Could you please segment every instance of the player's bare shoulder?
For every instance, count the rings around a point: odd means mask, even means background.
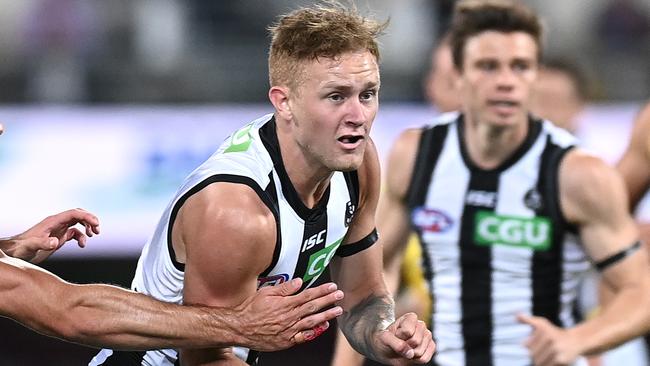
[[[411,128],[402,132],[393,144],[388,156],[385,175],[385,180],[388,191],[395,196],[401,198],[405,198],[414,169],[416,157],[423,130],[423,128]]]
[[[217,182],[209,185],[193,195],[184,203],[179,212],[173,227],[173,244],[178,256],[204,245],[219,249],[215,252],[227,253],[245,256],[251,255],[263,268],[271,262],[276,240],[276,225],[274,216],[255,191],[249,185],[224,182]]]
[[[560,201],[563,212],[569,221],[579,224],[587,216],[607,209],[608,203],[614,200],[622,200],[627,203],[626,195],[622,179],[615,169],[607,164],[603,160],[580,149],[575,149],[567,153],[561,164],[559,177],[560,193]]]

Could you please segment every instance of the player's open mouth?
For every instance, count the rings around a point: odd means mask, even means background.
[[[498,112],[496,113],[502,113],[507,114],[512,113],[515,109],[519,107],[519,103],[515,101],[507,100],[489,100],[488,105],[493,108]]]
[[[344,148],[349,149],[353,149],[360,145],[361,141],[364,139],[364,135],[343,135],[337,139],[343,146]]]

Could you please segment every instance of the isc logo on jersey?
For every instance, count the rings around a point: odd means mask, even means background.
[[[498,215],[492,212],[484,211],[479,211],[475,217],[474,241],[479,245],[504,245],[527,248],[535,250],[546,250],[550,247],[552,235],[552,225],[550,220],[546,217],[535,217],[529,218],[513,216]]]
[[[325,229],[324,229],[318,233],[313,235],[304,241],[301,251],[301,252],[305,252],[307,250],[311,249],[311,248],[324,242],[326,235],[327,230]]]
[[[441,233],[446,231],[452,226],[453,222],[451,218],[443,212],[438,210],[424,207],[419,207],[413,210],[412,217],[413,224],[419,228],[424,233]]]

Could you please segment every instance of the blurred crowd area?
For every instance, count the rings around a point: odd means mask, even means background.
[[[206,103],[265,102],[268,85],[266,59],[269,39],[265,28],[280,14],[312,1],[274,0],[0,0],[0,83],[0,103]],[[582,68],[590,81],[592,97],[598,101],[637,101],[646,99],[650,93],[650,0],[526,0],[528,4],[541,14],[547,27],[546,56],[570,60]],[[358,8],[381,19],[391,19],[387,33],[382,39],[382,97],[384,101],[418,102],[423,100],[422,79],[428,68],[430,51],[447,25],[454,0],[355,0]]]

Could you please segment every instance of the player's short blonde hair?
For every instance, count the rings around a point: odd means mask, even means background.
[[[303,77],[302,62],[315,60],[319,58],[335,58],[347,52],[362,51],[368,50],[379,61],[379,48],[377,40],[378,36],[382,34],[388,22],[381,23],[362,16],[353,5],[347,6],[335,1],[328,1],[311,7],[299,9],[279,17],[276,23],[268,28],[272,38],[269,53],[268,65],[269,69],[269,80],[271,86],[285,85],[292,88],[300,84]]]

